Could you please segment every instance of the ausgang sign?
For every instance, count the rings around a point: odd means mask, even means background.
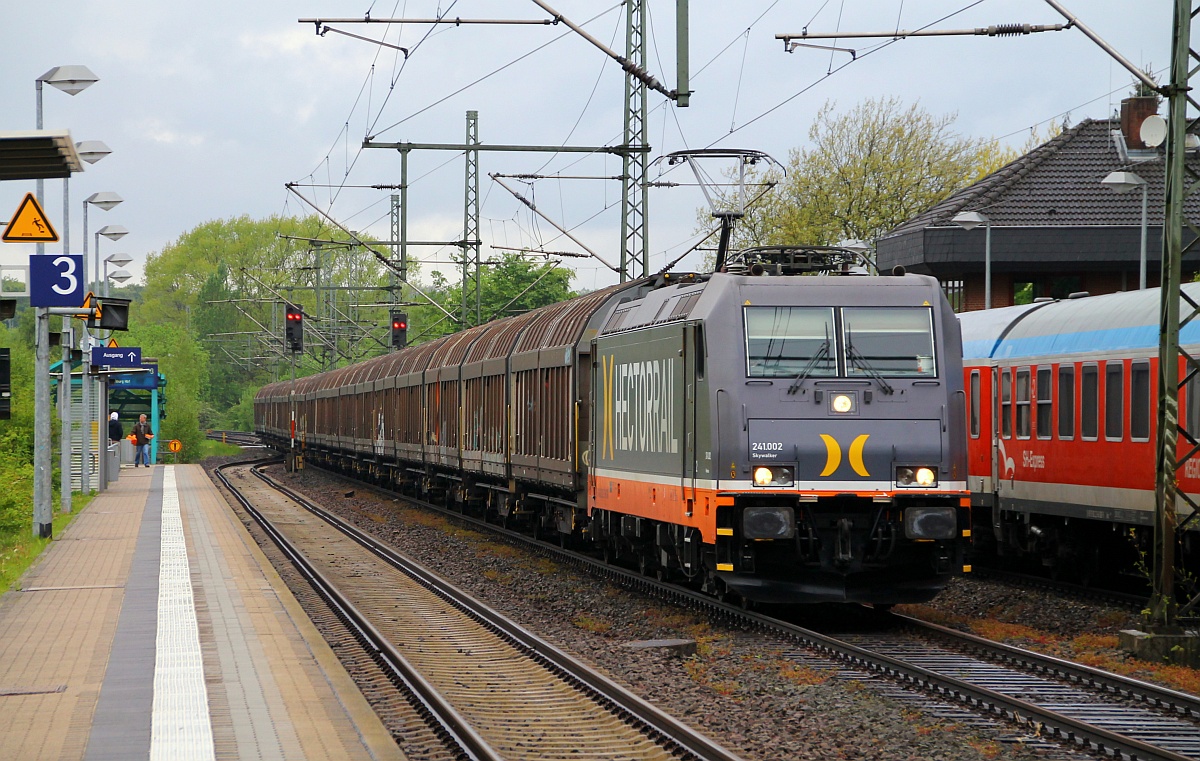
[[[141,347],[93,347],[91,351],[91,364],[95,366],[126,367],[139,367],[141,363]]]

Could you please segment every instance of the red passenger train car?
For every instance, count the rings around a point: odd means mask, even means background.
[[[1155,454],[1160,290],[1149,289],[1108,295],[1045,302],[960,314],[964,349],[964,383],[968,405],[968,467],[977,546],[992,546],[1001,555],[1021,557],[1086,580],[1102,571],[1131,570],[1139,552],[1151,548],[1155,502]],[[1181,391],[1180,408],[1187,431],[1200,432],[1200,383],[1193,377]],[[1195,522],[1184,524],[1180,537],[1186,562],[1196,563],[1200,542]],[[1191,460],[1178,474],[1181,491],[1200,494],[1200,460]],[[1185,325],[1179,343],[1194,354],[1200,350],[1200,324]],[[1183,286],[1189,297],[1200,300],[1200,283]],[[1183,458],[1193,446],[1181,437],[1178,456]],[[1178,510],[1181,521],[1192,512],[1181,499]]]

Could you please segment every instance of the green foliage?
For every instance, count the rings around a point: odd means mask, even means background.
[[[0,326],[0,345],[11,349],[12,416],[10,420],[0,421],[0,482],[6,485],[0,496],[0,535],[10,532],[30,531],[32,523],[32,499],[34,472],[33,463],[34,375],[34,354],[32,346],[32,310],[27,310],[30,339],[25,341],[22,328],[13,330]]]
[[[574,294],[570,288],[571,272],[547,262],[532,261],[518,252],[507,252],[498,259],[485,264],[480,282],[478,311],[482,322],[518,314],[571,298]],[[460,328],[458,320],[462,316],[463,293],[461,283],[449,284],[439,271],[432,271],[432,284],[424,291],[455,319],[448,318],[443,311],[432,305],[421,305],[409,308],[409,340],[413,345],[454,332]],[[475,324],[476,302],[474,283],[469,281],[467,290],[468,324]]]
[[[872,241],[977,178],[981,164],[996,160],[987,141],[963,138],[952,131],[955,115],[933,116],[915,104],[905,108],[897,97],[864,100],[849,112],[837,115],[834,102],[826,102],[808,131],[812,147],[791,151],[786,178],[775,171],[756,174],[753,181],[777,181],[776,190],[751,207],[735,229],[733,249],[757,245],[796,243],[831,245],[846,239]]]
[[[155,433],[161,451],[167,441],[178,438],[183,444],[183,456],[198,452],[203,436],[200,425],[200,412],[203,405],[203,391],[208,385],[208,356],[185,326],[162,323],[148,323],[131,319],[131,331],[120,339],[122,344],[142,347],[143,358],[157,358],[160,373],[169,381],[165,393],[169,401],[169,414]]]

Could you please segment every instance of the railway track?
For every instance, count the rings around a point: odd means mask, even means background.
[[[221,430],[209,430],[206,434],[206,438],[219,441],[230,444],[246,447],[255,446],[263,446],[257,434],[243,431]]]
[[[784,639],[855,672],[881,677],[1022,728],[1030,739],[1055,740],[1071,748],[1127,759],[1171,761],[1200,758],[1200,699],[1153,685],[915,620],[887,614],[910,633],[832,635],[721,602],[695,592],[600,561],[448,509],[405,496],[406,500],[434,509],[478,529],[501,535],[559,563],[569,564],[620,585],[675,604],[702,611],[733,626],[761,631]]]
[[[976,562],[972,576],[979,578],[1001,582],[1020,589],[1036,589],[1087,602],[1094,602],[1135,611],[1140,610],[1146,606],[1150,594],[1149,589],[1141,593],[1136,593],[1107,588],[1103,586],[1084,585],[1027,573],[991,567]]]
[[[396,692],[391,696],[376,683],[369,685],[368,697],[383,705],[381,715],[395,713],[397,700],[412,704],[429,726],[421,738],[423,744],[441,743],[441,757],[487,759],[613,758],[614,748],[626,759],[698,759],[702,761],[738,761],[736,756],[440,579],[417,564],[242,462],[217,468],[218,477],[345,624],[345,630],[369,653]],[[438,751],[424,746],[409,755],[439,758]]]

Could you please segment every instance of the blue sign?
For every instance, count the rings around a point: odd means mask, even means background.
[[[112,367],[141,367],[141,347],[92,347],[91,352],[91,364],[95,366],[106,365]]]
[[[140,367],[150,372],[110,374],[108,379],[109,387],[114,388],[148,390],[153,390],[159,387],[158,365],[150,364]]]
[[[30,304],[34,307],[81,307],[86,295],[82,255],[30,255]]]

